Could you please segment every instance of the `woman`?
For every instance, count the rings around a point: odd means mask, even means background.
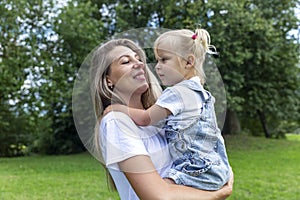
[[[156,98],[160,94],[161,90],[157,81],[146,65],[146,60],[145,53],[135,44],[131,41],[126,39],[112,40],[99,47],[94,54],[91,72],[92,88],[91,88],[96,116],[100,122],[96,128],[95,137],[96,147],[100,147],[102,158],[112,177],[121,199],[191,199],[224,199],[232,193],[233,177],[224,188],[214,192],[200,190],[189,187],[172,184],[168,184],[163,178],[167,170],[171,165],[171,161],[166,142],[162,134],[161,129],[153,126],[142,127],[136,126],[132,120],[125,114],[117,112],[110,112],[103,117],[103,111],[108,105],[117,103],[140,109],[146,109],[155,103]]]

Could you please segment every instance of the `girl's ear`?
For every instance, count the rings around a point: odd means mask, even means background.
[[[194,67],[195,61],[195,56],[191,54],[192,55],[189,55],[187,59],[186,68],[190,68]]]

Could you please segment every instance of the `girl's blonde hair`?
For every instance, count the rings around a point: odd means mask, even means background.
[[[200,77],[201,84],[205,84],[205,75],[203,67],[204,60],[205,62],[206,53],[213,54],[217,54],[214,46],[210,44],[210,36],[208,32],[204,29],[197,28],[194,33],[193,31],[187,29],[175,30],[168,31],[160,35],[156,40],[154,44],[154,53],[157,58],[158,54],[159,45],[163,43],[169,45],[170,49],[162,49],[170,52],[175,54],[179,57],[186,59],[189,54],[193,54],[195,57],[195,66],[194,64],[196,75]]]
[[[107,82],[106,77],[109,72],[111,63],[116,59],[111,53],[113,49],[119,46],[124,46],[129,48],[138,54],[139,57],[145,65],[145,76],[149,85],[147,91],[142,94],[142,103],[145,109],[146,109],[153,105],[161,93],[161,88],[157,80],[153,74],[150,70],[146,63],[146,56],[144,51],[137,45],[132,41],[128,39],[115,39],[107,42],[96,49],[93,54],[90,73],[90,78],[91,82],[90,86],[91,92],[91,96],[96,117],[96,124],[95,128],[93,150],[102,163],[103,161],[100,149],[99,134],[99,127],[102,115],[105,108],[109,105],[114,103],[125,104],[122,98],[119,97],[113,90],[109,88]],[[112,189],[116,189],[115,188],[114,184],[108,172],[108,182]]]

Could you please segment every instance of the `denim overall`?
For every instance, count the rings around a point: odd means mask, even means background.
[[[187,87],[192,90],[200,96],[202,101],[202,105],[198,116],[194,118],[190,124],[182,129],[175,128],[167,123],[164,128],[173,162],[172,167],[167,176],[169,178],[173,179],[176,183],[205,190],[218,190],[225,184],[228,182],[231,172],[224,143],[224,140],[218,127],[214,107],[215,98],[200,85],[190,84],[190,81],[184,81],[176,85]]]

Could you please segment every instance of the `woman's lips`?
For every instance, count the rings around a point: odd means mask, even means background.
[[[146,80],[144,72],[138,72],[138,73],[134,75],[134,79],[141,80]]]

